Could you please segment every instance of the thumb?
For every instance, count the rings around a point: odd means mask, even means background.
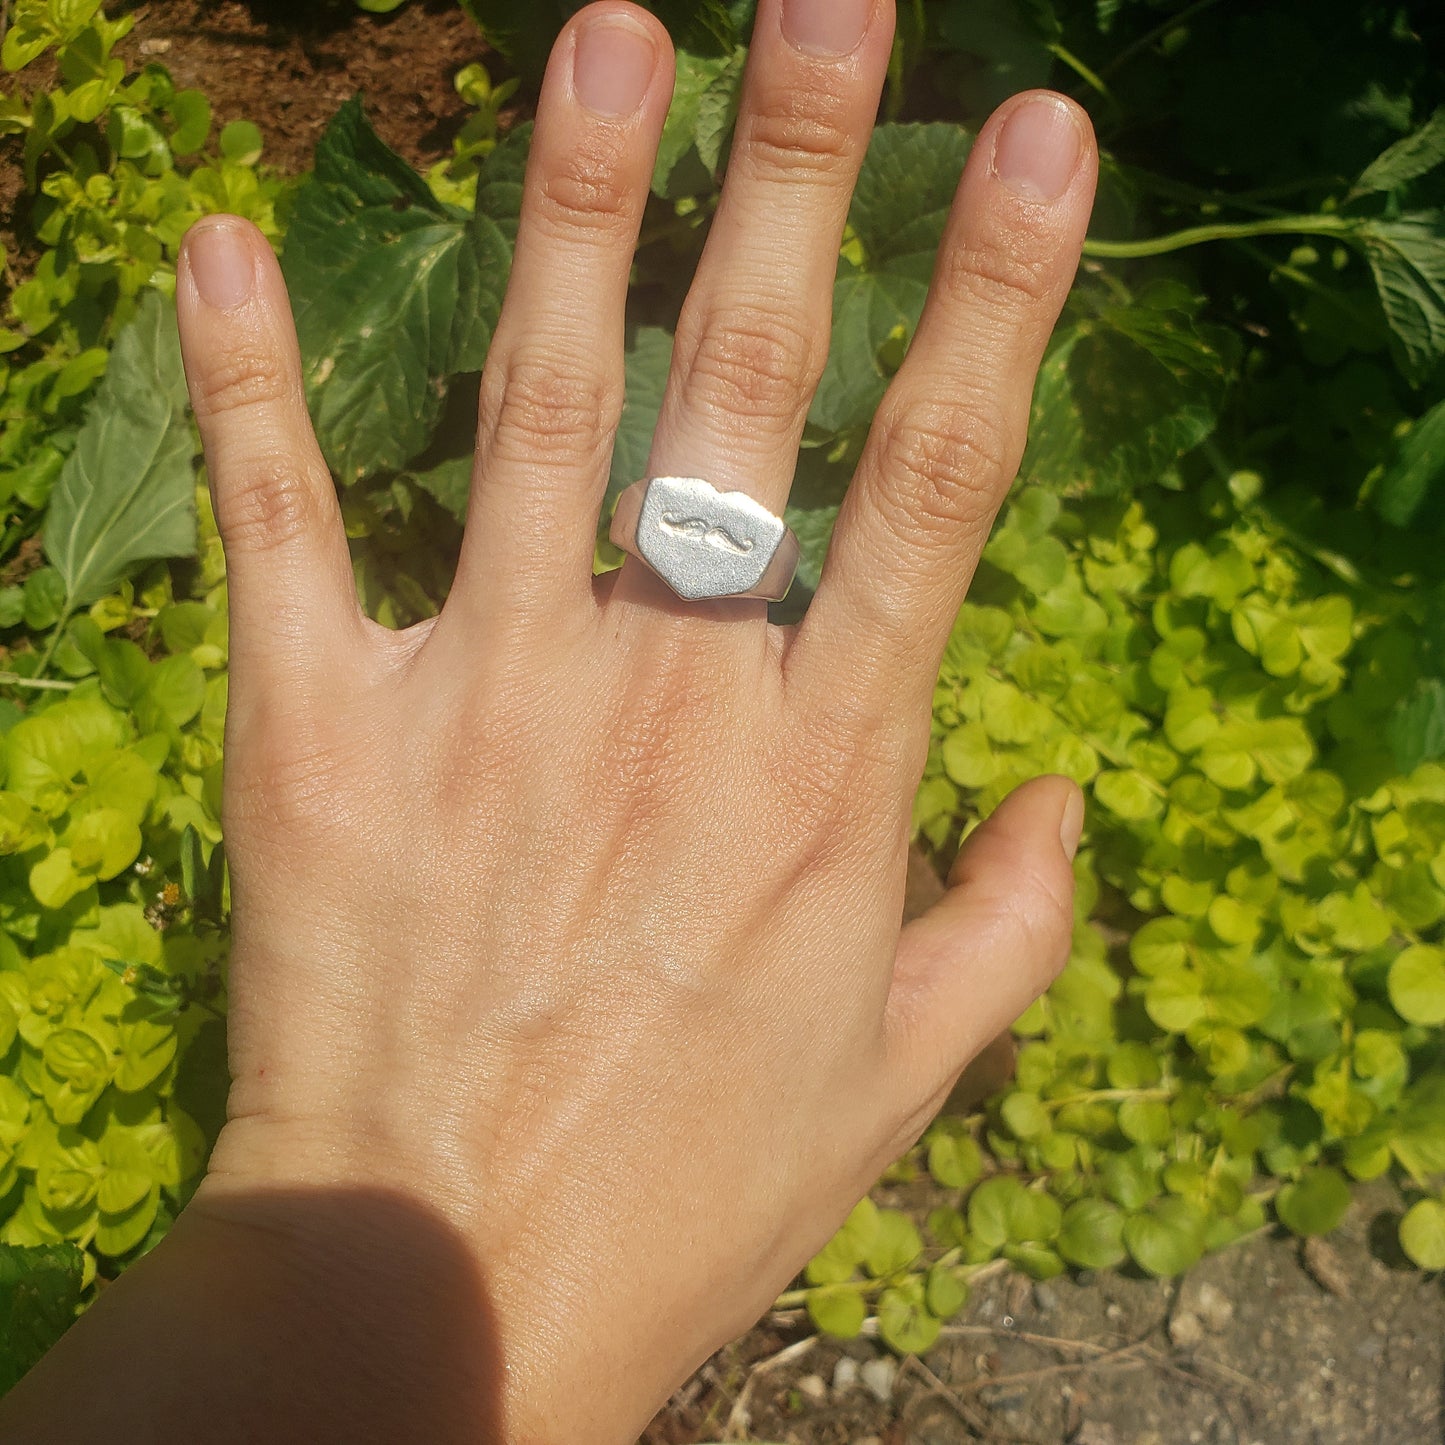
[[[1017,788],[966,840],[951,871],[948,891],[931,910],[902,930],[888,1005],[889,1050],[901,1117],[913,1117],[935,1106],[970,1060],[1044,992],[1068,960],[1073,924],[1073,861],[1084,823],[1084,798],[1077,785],[1064,777],[1043,777]]]

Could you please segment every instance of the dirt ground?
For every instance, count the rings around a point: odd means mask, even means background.
[[[984,1281],[931,1355],[902,1364],[867,1338],[845,1344],[809,1340],[806,1323],[770,1322],[711,1361],[656,1420],[645,1439],[651,1445],[746,1439],[792,1445],[1026,1445],[1438,1445],[1445,1437],[1445,1303],[1440,1283],[1390,1256],[1399,1199],[1387,1185],[1364,1191],[1339,1231],[1306,1249],[1281,1233],[1266,1232],[1204,1261],[1181,1283],[1108,1272],[1035,1284],[1003,1272]]]
[[[658,1417],[645,1436],[646,1445],[689,1445],[724,1440],[820,1445],[961,1445],[976,1441],[1030,1445],[1441,1445],[1445,1440],[1445,1298],[1440,1281],[1405,1266],[1392,1251],[1399,1199],[1382,1184],[1362,1193],[1339,1232],[1310,1248],[1270,1231],[1207,1260],[1178,1285],[1112,1272],[1035,1284],[1002,1272],[980,1282],[968,1306],[926,1359],[900,1363],[868,1337],[845,1345],[812,1339],[802,1316],[773,1317],[709,1362]],[[456,70],[486,53],[475,31],[452,0],[411,0],[390,16],[372,16],[345,0],[149,0],[132,6],[138,23],[119,51],[131,65],[160,60],[181,85],[204,88],[219,123],[246,117],[262,127],[268,163],[289,171],[305,168],[317,137],[339,104],[360,88],[381,136],[419,169],[446,154],[466,111],[451,85]],[[938,884],[919,873],[916,902],[925,903]],[[492,57],[494,79],[507,71]]]

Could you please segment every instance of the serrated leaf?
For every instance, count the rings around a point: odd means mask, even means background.
[[[1358,233],[1373,273],[1400,369],[1412,384],[1419,385],[1430,375],[1445,354],[1445,210],[1406,214],[1392,220],[1373,220],[1362,224]]]
[[[1374,496],[1376,505],[1384,519],[1397,526],[1410,526],[1435,493],[1445,475],[1445,401],[1441,401],[1418,418],[1396,442],[1375,487]]]
[[[855,260],[845,251],[834,288],[832,347],[809,417],[812,424],[831,433],[864,424],[872,417],[890,379],[879,354],[897,328],[910,337],[921,313],[945,223],[971,142],[967,133],[957,126],[936,124],[906,126],[884,125],[875,129],[852,201],[850,225],[859,249]]]
[[[480,371],[501,309],[520,212],[522,176],[529,134],[525,128],[512,134],[482,162],[473,216],[437,201],[421,177],[378,139],[354,97],[338,111],[317,146],[314,172],[296,195],[282,263],[295,309],[309,405],[324,455],[344,484],[376,471],[401,469],[428,444],[454,374]]]
[[[1192,299],[1180,288],[1170,288],[1141,297],[1132,304],[1097,303],[1091,315],[1059,333],[1039,373],[1023,477],[1054,489],[1085,486],[1106,494],[1149,484],[1210,436],[1236,369],[1238,348],[1229,332],[1194,321]]]
[[[1423,126],[1386,149],[1363,171],[1353,188],[1353,193],[1359,195],[1395,189],[1445,163],[1445,105],[1437,108]]]
[[[1422,763],[1445,757],[1445,679],[1431,677],[1421,679],[1413,692],[1401,700],[1388,719],[1385,732],[1397,766],[1402,773],[1412,771]]]
[[[193,462],[195,450],[178,343],[174,305],[149,291],[117,338],[109,368],[86,411],[85,420],[53,491],[43,536],[45,552],[65,584],[65,611],[94,602],[147,560],[193,555],[196,547]]]
[[[75,1319],[82,1289],[83,1255],[76,1246],[66,1243],[23,1248],[0,1244],[0,1395],[9,1390],[52,1346]]]

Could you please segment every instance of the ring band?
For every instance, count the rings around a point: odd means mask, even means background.
[[[742,491],[722,492],[704,479],[684,477],[652,477],[628,486],[618,500],[609,532],[613,543],[648,566],[682,599],[692,601],[727,597],[780,601],[786,596],[796,571],[800,553],[798,538],[784,522]]]

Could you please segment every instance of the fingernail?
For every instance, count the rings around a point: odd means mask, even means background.
[[[795,48],[816,56],[836,58],[848,55],[860,45],[866,33],[874,8],[874,0],[782,0],[781,26],[785,37]]]
[[[1020,104],[1008,117],[996,137],[993,158],[993,173],[1020,196],[1033,200],[1052,201],[1058,199],[1067,188],[1077,168],[1084,140],[1070,107],[1055,96],[1037,95]]]
[[[1080,843],[1085,819],[1085,807],[1083,795],[1076,786],[1071,791],[1062,814],[1060,824],[1060,841],[1064,852],[1070,863],[1074,860]]]
[[[588,109],[602,117],[619,118],[631,115],[640,106],[648,91],[656,64],[656,48],[650,35],[634,23],[619,15],[604,15],[587,24],[578,35],[575,46],[573,84],[578,99]]]
[[[237,224],[227,219],[200,223],[193,227],[185,242],[185,260],[201,299],[215,309],[228,310],[240,305],[249,298],[255,286],[255,258],[245,235]]]

